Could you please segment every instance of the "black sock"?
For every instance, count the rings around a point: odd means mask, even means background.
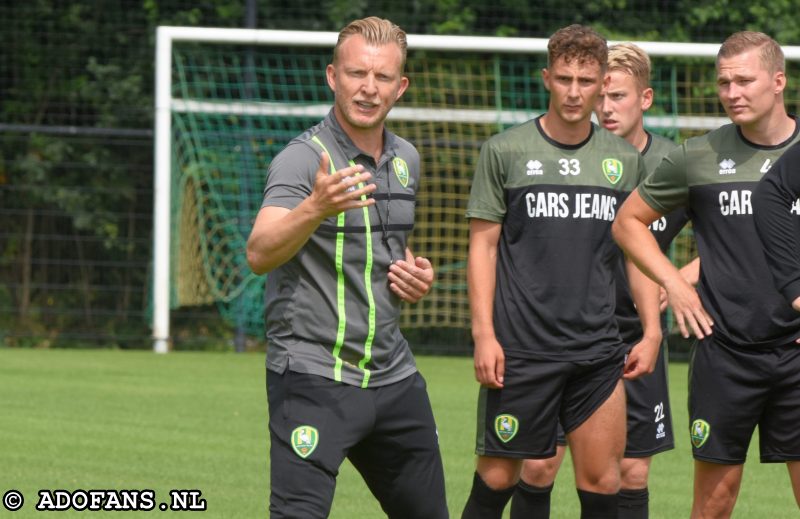
[[[640,489],[621,489],[618,495],[619,499],[618,505],[619,507],[619,519],[648,519],[648,515],[649,492],[647,487]]]
[[[501,490],[494,490],[487,486],[480,476],[475,472],[471,492],[461,517],[463,519],[501,519],[503,510],[514,492],[516,488],[516,486]]]
[[[581,506],[581,519],[618,519],[618,494],[601,494],[583,490],[577,489],[578,494]]]
[[[553,484],[546,487],[540,487],[529,485],[520,479],[512,498],[510,516],[511,519],[549,519],[550,515],[550,507]]]

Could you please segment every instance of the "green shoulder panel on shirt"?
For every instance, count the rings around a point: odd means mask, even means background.
[[[662,214],[667,214],[680,207],[685,207],[688,203],[689,190],[686,181],[686,160],[687,146],[694,148],[690,142],[694,139],[704,139],[705,136],[689,139],[679,146],[669,151],[659,164],[638,188],[638,192],[642,199],[653,209]]]
[[[757,157],[759,150],[742,139],[736,125],[728,124],[703,136],[687,140],[686,145],[686,158],[688,170],[686,180],[689,187],[720,183],[726,183],[739,180],[736,176],[737,166],[742,167],[749,161]],[[743,178],[740,180],[753,180]]]
[[[654,134],[651,134],[651,141],[648,147],[643,154],[645,164],[648,174],[653,172],[660,164],[666,155],[679,146],[675,142],[662,136]]]
[[[611,187],[624,192],[630,192],[646,177],[647,173],[646,163],[639,151],[624,139],[603,128],[595,126],[594,129],[596,136],[590,143],[594,154],[589,165],[593,168],[598,168],[603,175],[591,175],[589,184],[593,184],[599,187]],[[621,169],[615,171],[616,166]]]
[[[738,182],[757,182],[781,154],[787,143],[774,147],[763,147],[752,144],[743,139],[735,124],[728,124],[704,135],[687,139],[680,147],[673,150],[639,188],[640,195],[652,208],[664,214],[668,213],[677,208],[687,206],[689,191],[691,187]]]
[[[474,176],[466,217],[502,222],[507,211],[505,194],[508,189],[521,188],[534,185],[591,186],[626,192],[631,192],[646,174],[645,163],[638,151],[625,140],[595,125],[591,137],[578,146],[563,146],[545,137],[539,127],[536,120],[532,120],[493,136],[483,145]]]
[[[514,164],[520,162],[518,158],[531,155],[531,151],[542,148],[542,140],[535,120],[530,120],[493,136],[483,144],[474,174],[466,216],[470,218],[478,218],[496,222],[502,222],[507,210],[504,190],[518,184],[518,174],[514,170]],[[531,160],[530,168],[525,167],[522,173],[523,178],[529,170],[533,174],[538,174],[540,163]]]

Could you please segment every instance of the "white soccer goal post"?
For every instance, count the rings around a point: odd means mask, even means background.
[[[323,32],[204,28],[161,26],[157,29],[155,99],[154,220],[152,299],[153,303],[152,332],[154,352],[163,353],[169,350],[172,273],[173,207],[176,184],[174,138],[176,116],[180,114],[200,114],[204,117],[222,116],[230,120],[240,117],[281,118],[287,117],[322,118],[331,107],[327,100],[315,98],[316,94],[305,94],[289,102],[240,96],[217,99],[187,95],[187,89],[175,84],[174,53],[178,44],[242,47],[265,46],[277,49],[312,48],[333,49],[338,33]],[[390,114],[389,121],[435,125],[439,136],[454,124],[484,125],[495,129],[525,121],[542,112],[525,104],[504,98],[496,103],[469,105],[462,102],[425,102],[419,105],[398,105]],[[539,59],[546,53],[548,39],[462,36],[441,36],[410,34],[408,38],[409,52],[424,51],[435,52],[456,64],[463,55],[488,54],[515,56],[537,55]],[[727,120],[718,113],[684,114],[669,113],[645,117],[647,127],[703,131],[716,128]],[[635,42],[653,57],[684,57],[715,58],[719,45],[713,44],[654,42]],[[463,92],[453,93],[445,71],[442,86],[429,95],[436,98],[449,96],[464,99],[482,96],[475,88],[482,80],[469,72],[464,75],[475,82]],[[247,277],[239,262],[224,267],[240,279]],[[800,47],[783,47],[788,60],[800,60]],[[206,246],[219,248],[230,247],[226,240],[214,239]],[[208,92],[216,91],[219,87],[209,82],[198,87]],[[244,290],[227,281],[221,284],[237,294]],[[227,223],[214,223],[214,232],[224,232]],[[440,304],[453,304],[452,297],[444,294]],[[500,98],[500,93],[487,93],[487,97]],[[237,59],[222,60],[226,63],[237,63]],[[313,70],[321,77],[324,69]]]

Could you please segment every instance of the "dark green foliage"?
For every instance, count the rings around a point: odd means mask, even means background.
[[[385,0],[323,0],[319,1],[259,0],[79,0],[68,2],[54,0],[0,1],[0,124],[0,331],[0,342],[41,346],[79,344],[89,335],[106,345],[111,336],[120,347],[146,347],[152,218],[152,144],[155,29],[159,25],[177,25],[335,31],[351,20],[371,14],[391,19],[411,33],[495,35],[546,38],[558,28],[571,23],[590,24],[610,39],[719,42],[736,29],[764,30],[786,46],[800,43],[800,22],[794,0],[737,1],[731,0],[542,0],[534,3],[528,0],[413,0],[404,3]],[[656,106],[652,113],[719,113],[712,82],[677,77],[693,90],[676,93],[693,101],[687,106]],[[540,64],[522,60],[529,80],[508,87],[519,96],[500,101],[513,108],[523,95],[544,95],[537,77]],[[792,74],[791,64],[788,99],[798,98]],[[245,14],[254,2],[256,18],[246,22]],[[190,335],[195,329],[189,320],[182,331]],[[657,87],[659,101],[670,95]],[[266,75],[263,83],[278,83]]]

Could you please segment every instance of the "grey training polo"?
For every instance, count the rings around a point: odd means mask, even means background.
[[[390,291],[387,274],[392,260],[404,259],[407,237],[414,224],[415,195],[419,179],[420,159],[413,145],[384,129],[384,147],[379,163],[355,146],[339,125],[332,110],[323,121],[294,139],[274,158],[269,169],[262,207],[275,206],[292,209],[311,194],[319,166],[321,151],[326,151],[331,159],[331,172],[359,163],[371,174],[378,189],[372,194],[377,203],[367,208],[351,210],[325,220],[293,258],[270,273],[266,285],[267,368],[280,373],[286,370],[312,374],[362,387],[386,385],[403,379],[416,371],[413,355],[397,324],[401,300]]]

